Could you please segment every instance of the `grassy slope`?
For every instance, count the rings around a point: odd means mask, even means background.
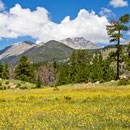
[[[59,91],[54,91],[53,88],[38,89],[32,90],[12,90],[0,91],[0,129],[18,129],[16,130],[24,129],[28,129],[33,130],[31,129],[58,130],[93,130],[91,129],[98,130],[126,130],[130,129],[130,86],[120,87],[110,86],[116,84],[112,84],[92,85],[88,86],[85,84],[70,85],[64,86],[59,87]],[[109,86],[110,87],[103,87],[105,85]]]

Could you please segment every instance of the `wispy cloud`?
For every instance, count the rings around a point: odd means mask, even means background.
[[[107,8],[101,8],[101,11],[98,13],[102,16],[110,17],[114,17],[116,15],[112,12],[113,11]]]
[[[6,10],[5,9],[4,3],[0,0],[0,11]]]

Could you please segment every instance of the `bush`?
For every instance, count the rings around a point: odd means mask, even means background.
[[[64,99],[69,101],[70,99],[71,101],[71,97],[69,96],[64,96]]]
[[[6,90],[7,89],[6,86],[0,86],[0,90]]]
[[[53,90],[55,91],[59,91],[59,90],[58,86],[55,86]]]
[[[24,89],[22,90],[27,89],[29,88],[26,86],[20,86],[20,89]]]
[[[105,81],[106,80],[102,79],[101,78],[100,83],[104,83]]]
[[[126,85],[130,84],[130,83],[129,79],[125,78],[124,78],[120,80],[119,79],[118,85]]]
[[[9,84],[9,81],[6,81],[5,84]]]
[[[3,86],[0,86],[0,90],[3,90]]]
[[[19,82],[16,87],[17,88],[19,88],[21,85]]]
[[[36,88],[41,88],[42,86],[42,82],[39,80],[37,80],[36,84]]]
[[[2,86],[2,83],[0,81],[0,86]]]
[[[27,83],[25,81],[21,81],[22,85],[23,84]]]
[[[6,102],[6,100],[2,98],[0,98],[0,102]]]

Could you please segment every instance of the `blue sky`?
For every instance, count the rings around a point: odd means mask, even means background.
[[[0,33],[0,50],[7,46],[13,43],[22,41],[26,40],[30,40],[34,42],[38,42],[42,41],[45,42],[52,39],[57,40],[61,40],[70,37],[80,36],[84,37],[89,40],[98,44],[108,44],[108,37],[106,33],[105,27],[109,22],[109,20],[117,18],[122,15],[126,13],[130,13],[129,0],[2,0],[0,3],[0,28],[2,29]]]

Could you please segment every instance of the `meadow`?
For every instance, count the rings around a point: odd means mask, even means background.
[[[106,85],[89,86],[85,84],[77,84],[75,85],[68,85],[59,87],[59,90],[54,90],[54,88],[50,88],[48,87],[40,89],[20,90],[21,89],[1,90],[0,93],[0,130],[129,130],[130,128],[130,86],[104,86]]]

